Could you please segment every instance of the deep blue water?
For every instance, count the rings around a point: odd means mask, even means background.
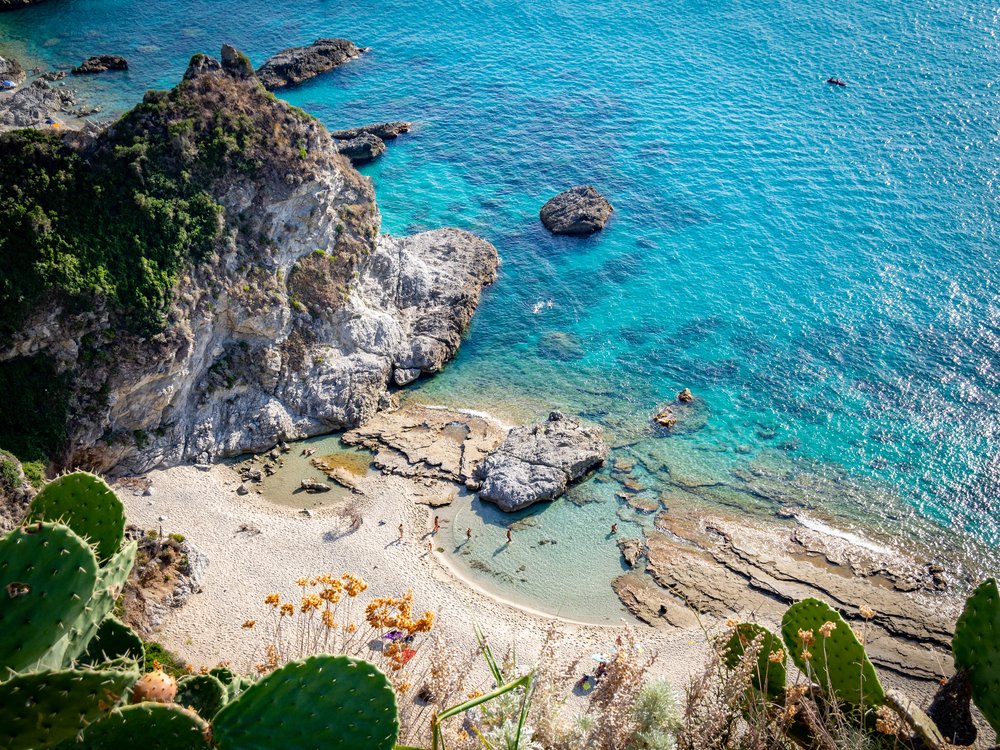
[[[385,231],[401,234],[450,224],[470,229],[495,242],[504,260],[500,280],[486,296],[458,359],[445,373],[417,387],[417,397],[527,418],[557,407],[604,424],[623,458],[639,459],[648,493],[673,492],[680,485],[726,483],[721,499],[765,515],[778,507],[746,494],[748,469],[817,490],[793,498],[840,524],[880,528],[891,538],[967,549],[971,576],[997,564],[1000,544],[1000,302],[998,176],[1000,165],[1000,10],[985,3],[954,0],[799,2],[767,0],[456,2],[156,2],[152,0],[50,0],[36,8],[0,16],[0,36],[9,52],[64,66],[104,51],[127,55],[131,70],[84,83],[120,108],[178,80],[191,54],[234,42],[258,63],[280,48],[338,34],[373,48],[364,58],[285,95],[335,128],[388,119],[412,119],[418,126],[365,171],[375,182]],[[611,521],[645,522],[620,508],[609,481],[589,484],[574,494],[583,507],[564,499],[545,509],[505,555],[483,542],[474,576],[545,606],[580,612],[584,602],[608,596],[607,578],[620,569],[616,549],[604,536]],[[552,238],[539,224],[536,211],[554,193],[581,182],[595,184],[618,209],[606,231],[587,239]],[[653,437],[648,415],[687,385],[711,409],[707,426],[688,435]],[[496,514],[464,500],[454,525],[501,537]],[[528,543],[544,536],[564,542],[543,552]],[[830,75],[848,81],[847,89],[823,84]],[[587,574],[565,572],[582,558]]]

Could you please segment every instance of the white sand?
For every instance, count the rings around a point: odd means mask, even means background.
[[[318,509],[308,519],[292,508],[271,504],[256,494],[239,496],[234,492],[240,481],[232,468],[216,466],[207,471],[185,466],[151,473],[153,497],[124,496],[129,522],[148,528],[162,526],[164,533],[181,533],[210,560],[200,592],[166,618],[157,639],[197,667],[230,661],[236,669],[248,671],[259,651],[260,641],[241,629],[242,622],[265,616],[264,596],[275,591],[285,598],[296,594],[295,580],[304,576],[350,571],[360,574],[369,584],[367,596],[398,596],[413,588],[415,611],[434,610],[438,616],[434,629],[461,651],[475,647],[473,625],[481,626],[497,649],[516,642],[520,661],[531,662],[553,621],[561,635],[560,652],[567,660],[613,649],[617,629],[553,618],[498,599],[461,580],[439,555],[426,552],[432,513],[411,500],[412,481],[384,475],[365,479],[357,508],[364,520],[359,531],[329,542],[323,534],[336,526],[336,509]],[[652,671],[682,689],[689,675],[703,664],[707,643],[701,630],[665,632],[637,624],[638,638],[656,657]],[[236,532],[242,523],[261,529],[256,536]],[[406,529],[403,542],[397,542],[400,521]]]

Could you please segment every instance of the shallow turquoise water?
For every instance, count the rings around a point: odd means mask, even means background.
[[[234,42],[258,62],[282,47],[340,34],[374,49],[362,59],[287,94],[332,127],[407,118],[418,127],[365,172],[374,179],[386,230],[395,234],[454,224],[489,237],[504,259],[499,283],[486,296],[458,359],[444,374],[417,386],[417,397],[525,417],[544,415],[550,407],[580,414],[605,425],[652,495],[678,484],[728,485],[699,499],[768,514],[778,505],[744,469],[811,488],[792,497],[843,524],[876,525],[900,541],[969,546],[969,576],[998,564],[1000,491],[1000,12],[980,2],[157,2],[61,0],[0,17],[0,37],[50,64],[74,64],[91,53],[125,53],[133,67],[127,74],[95,79],[90,85],[125,107],[147,88],[172,86],[192,53]],[[503,537],[495,514],[462,500],[456,530],[469,520],[483,542],[459,563],[480,560],[470,574],[535,603],[584,612],[620,567],[612,541],[604,537],[620,509],[612,482],[589,483],[576,498],[598,501],[581,507],[562,499],[538,514],[520,538],[530,542],[495,555],[486,540]],[[585,240],[550,237],[536,220],[539,206],[553,193],[583,181],[598,185],[618,210],[605,232]],[[668,438],[653,437],[646,421],[657,405],[689,386],[711,409],[703,430]],[[823,83],[831,75],[849,81],[847,89]]]

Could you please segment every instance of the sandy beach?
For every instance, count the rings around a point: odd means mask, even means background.
[[[296,594],[295,580],[304,576],[349,571],[361,575],[370,586],[362,597],[400,595],[413,589],[415,611],[431,610],[438,614],[434,628],[452,648],[467,652],[475,648],[474,625],[480,626],[500,652],[515,642],[519,660],[530,664],[551,625],[560,633],[556,655],[569,661],[612,649],[620,628],[581,623],[545,615],[483,593],[448,567],[438,553],[427,553],[433,513],[412,501],[415,481],[397,476],[372,475],[364,480],[353,511],[362,515],[360,529],[338,538],[329,531],[343,527],[337,508],[318,508],[309,517],[295,509],[270,503],[257,494],[238,496],[239,477],[230,466],[216,465],[207,470],[186,466],[149,473],[155,493],[150,498],[120,491],[131,523],[182,535],[210,560],[198,594],[167,615],[156,638],[198,668],[225,660],[248,672],[262,651],[258,634],[241,629],[241,623],[265,615],[264,597],[271,593]],[[654,630],[632,620],[640,641],[654,658],[651,673],[669,680],[679,690],[705,657],[707,642],[701,629]],[[241,526],[259,529],[259,533],[239,532]],[[404,539],[399,542],[398,525],[404,524]]]

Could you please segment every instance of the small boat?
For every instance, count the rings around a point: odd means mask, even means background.
[[[843,87],[847,86],[846,82],[834,77],[830,77],[825,81],[829,84]]]

